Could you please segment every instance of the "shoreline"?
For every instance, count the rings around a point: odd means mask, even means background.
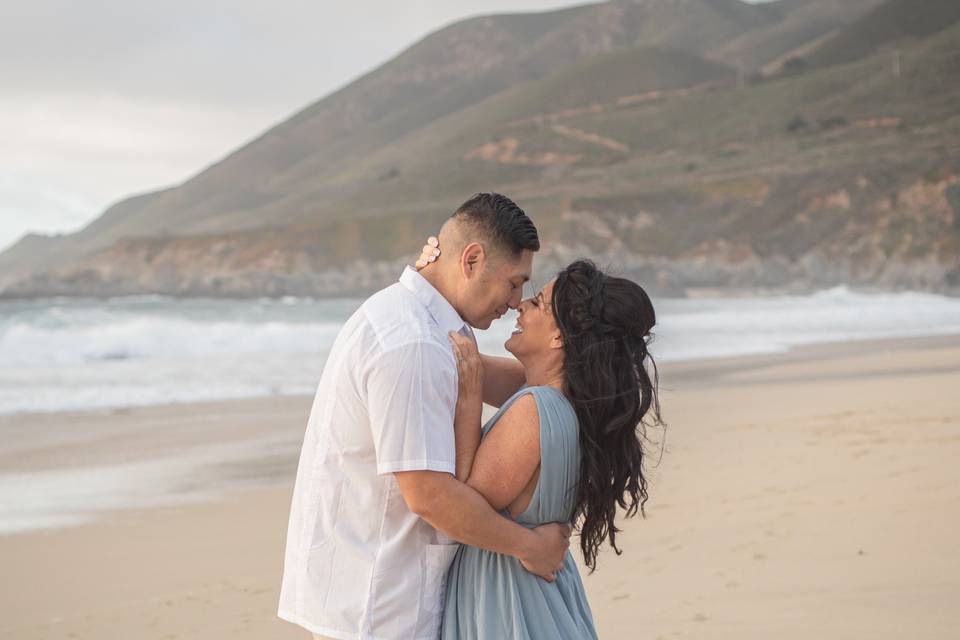
[[[293,480],[313,396],[274,396],[75,411],[0,415],[0,537],[88,524],[127,510],[215,502],[238,492],[276,487]],[[758,386],[875,377],[958,371],[960,360],[936,352],[960,347],[960,335],[804,345],[779,353],[672,362],[659,365],[660,385],[663,395],[677,389],[691,390],[749,385]],[[859,362],[853,370],[846,370],[835,361],[854,358]],[[903,355],[918,351],[925,353],[919,363]],[[484,406],[484,421],[496,411],[492,407]]]
[[[960,449],[960,349],[960,336],[801,347],[789,353],[662,366],[661,401],[667,423],[665,451],[649,450],[647,516],[620,523],[622,557],[603,550],[595,574],[582,574],[601,638],[635,637],[639,623],[650,638],[807,638],[813,631],[832,638],[947,638],[960,622],[954,603],[960,590],[960,558],[955,552],[955,531],[960,525],[960,484],[955,462]],[[0,562],[6,574],[0,598],[0,637],[27,640],[59,636],[81,638],[207,639],[306,638],[306,632],[275,617],[294,470],[312,398],[298,397],[176,405],[109,412],[38,414],[19,425],[0,417],[0,473],[69,472],[90,468],[95,478],[117,465],[146,466],[154,472],[138,478],[157,491],[173,490],[172,502],[96,511],[94,521],[73,526],[0,535]],[[172,463],[185,457],[197,463],[179,468]],[[652,441],[663,442],[664,431],[650,431]]]
[[[0,415],[23,416],[128,408],[224,401],[232,399],[312,394],[328,351],[343,322],[356,310],[357,299],[347,303],[302,301],[294,303],[208,303],[145,301],[141,304],[117,301],[109,305],[82,304],[46,305],[0,312]],[[660,323],[650,350],[665,367],[733,358],[780,357],[792,347],[827,342],[837,346],[854,339],[894,336],[891,341],[934,335],[960,335],[960,301],[927,294],[864,296],[843,290],[807,297],[736,300],[661,300],[658,316]],[[477,335],[484,353],[500,354],[514,322],[508,319]]]
[[[22,302],[80,300],[103,301],[154,298],[174,300],[231,300],[235,301],[296,299],[311,300],[333,300],[364,299],[396,280],[396,275],[411,264],[404,257],[398,259],[367,263],[364,267],[375,272],[380,281],[371,284],[368,276],[362,285],[351,284],[343,278],[343,269],[339,267],[318,271],[340,278],[338,286],[325,289],[300,283],[293,287],[239,288],[225,290],[214,286],[189,289],[129,289],[122,294],[110,287],[104,288],[90,282],[84,293],[76,293],[78,282],[70,282],[71,288],[32,289],[28,286],[16,288],[25,281],[17,276],[0,283],[0,304]],[[791,296],[804,296],[842,288],[852,292],[870,294],[925,293],[960,299],[960,287],[945,282],[937,286],[919,287],[908,285],[877,286],[873,281],[857,281],[856,276],[844,280],[805,278],[787,278],[771,283],[762,278],[755,278],[740,286],[691,284],[684,284],[685,280],[666,285],[658,284],[645,271],[649,265],[642,256],[631,256],[640,260],[631,265],[622,264],[617,273],[640,280],[648,292],[660,299],[686,299]],[[563,261],[556,264],[538,267],[534,277],[545,282],[570,261]],[[282,279],[295,274],[273,274]],[[607,262],[595,256],[594,261]]]
[[[686,380],[698,379],[709,380],[739,368],[756,368],[783,361],[820,360],[874,351],[900,350],[906,348],[944,345],[949,346],[960,342],[960,332],[938,334],[811,343],[793,346],[785,350],[725,356],[715,356],[658,361],[658,368],[679,376]],[[313,397],[313,394],[265,394],[253,396],[213,398],[200,400],[169,401],[161,403],[57,409],[0,413],[0,432],[17,422],[32,422],[56,416],[82,420],[93,416],[108,417],[135,412],[148,412],[167,409],[206,409],[247,403],[284,402]],[[0,459],[0,474],[3,469],[2,457]],[[4,453],[0,447],[0,457]]]

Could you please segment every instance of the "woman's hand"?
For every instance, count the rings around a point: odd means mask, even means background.
[[[456,453],[455,477],[462,482],[466,482],[470,475],[474,458],[481,439],[483,368],[476,344],[472,338],[464,336],[456,332],[450,332],[449,337],[457,363],[459,378],[459,387],[454,419],[454,429]]]
[[[482,413],[483,371],[483,366],[477,346],[474,340],[459,333],[450,331],[449,336],[457,363],[459,378],[459,387],[457,407],[457,413],[470,412]]]
[[[431,236],[427,239],[427,243],[423,246],[420,258],[416,261],[415,266],[418,271],[435,261],[440,256],[439,242],[437,237]]]

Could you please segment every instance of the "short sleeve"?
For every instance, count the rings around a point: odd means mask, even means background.
[[[375,450],[378,475],[403,471],[426,470],[455,473],[454,417],[458,388],[456,365],[452,353],[432,343],[417,342],[391,349],[370,363],[365,386],[371,428]]]

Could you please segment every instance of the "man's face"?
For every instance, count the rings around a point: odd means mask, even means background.
[[[461,311],[466,321],[476,329],[487,330],[493,321],[501,317],[510,309],[517,309],[522,298],[523,285],[530,279],[534,252],[524,249],[519,257],[503,256],[498,259],[486,260],[479,274],[468,281],[462,298]]]

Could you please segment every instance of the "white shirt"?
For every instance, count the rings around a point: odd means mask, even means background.
[[[470,331],[452,306],[419,274],[408,266],[397,283],[371,296],[345,324],[333,345],[314,400],[301,453],[291,508],[278,616],[317,634],[339,639],[414,640],[437,638],[447,569],[458,546],[408,510],[392,473],[422,469],[455,474],[454,413],[458,387],[458,375],[448,331]]]

